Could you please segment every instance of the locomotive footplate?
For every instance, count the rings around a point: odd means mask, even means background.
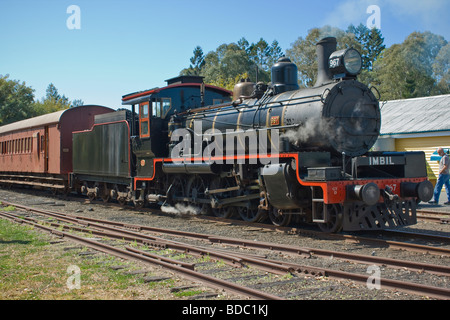
[[[387,200],[370,206],[362,202],[356,202],[344,204],[343,226],[343,230],[347,231],[370,230],[377,230],[393,228],[416,224],[417,222],[416,211],[417,205],[415,199],[400,201],[391,201]]]

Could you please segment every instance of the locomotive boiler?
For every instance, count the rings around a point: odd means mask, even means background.
[[[234,104],[226,108],[199,110],[185,115],[184,126],[193,130],[196,119],[202,122],[202,129],[224,133],[228,130],[240,131],[277,129],[282,140],[286,142],[279,151],[328,151],[335,155],[344,154],[349,157],[361,156],[370,150],[376,141],[380,132],[381,118],[378,101],[370,89],[363,84],[356,81],[356,76],[361,68],[361,57],[355,49],[349,49],[336,52],[336,38],[324,38],[317,44],[318,64],[318,78],[314,87],[299,89],[296,66],[286,57],[281,58],[272,68],[272,82],[268,89],[263,83],[256,84],[252,93],[248,94],[251,83],[241,83],[241,90],[234,91]],[[333,69],[328,65],[329,61],[333,61]]]

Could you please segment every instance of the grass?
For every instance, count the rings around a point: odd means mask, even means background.
[[[16,208],[15,207],[10,205],[10,206],[0,208],[1,211],[15,211]]]
[[[173,294],[177,297],[189,297],[201,294],[204,291],[200,290],[189,290],[185,291],[176,292]]]
[[[110,266],[126,265],[128,271],[143,267],[133,262],[127,261],[104,254],[98,253],[86,256],[79,254],[84,251],[92,251],[88,249],[78,249],[79,245],[72,242],[64,242],[57,244],[50,243],[55,240],[47,234],[35,231],[32,227],[25,225],[19,225],[8,220],[0,219],[0,300],[56,300],[89,299],[172,299],[185,297],[170,292],[171,287],[179,285],[178,280],[172,280],[150,283],[145,283],[142,276],[131,275],[121,270],[115,270]],[[80,289],[69,289],[67,280],[75,274],[67,272],[70,266],[75,266],[79,268]],[[192,292],[186,295],[197,294]]]

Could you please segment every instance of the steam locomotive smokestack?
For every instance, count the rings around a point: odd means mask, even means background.
[[[335,37],[327,37],[320,40],[316,45],[316,51],[318,59],[318,73],[317,80],[314,86],[317,87],[322,85],[332,80],[331,75],[329,68],[328,61],[331,54],[336,51],[336,46],[337,42]]]

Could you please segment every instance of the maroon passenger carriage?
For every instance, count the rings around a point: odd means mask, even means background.
[[[55,190],[68,191],[68,174],[73,171],[72,160],[72,132],[91,129],[94,123],[94,115],[113,112],[115,110],[102,106],[88,105],[86,106],[76,107],[12,123],[0,127],[0,184],[8,186],[15,184],[48,188]]]

